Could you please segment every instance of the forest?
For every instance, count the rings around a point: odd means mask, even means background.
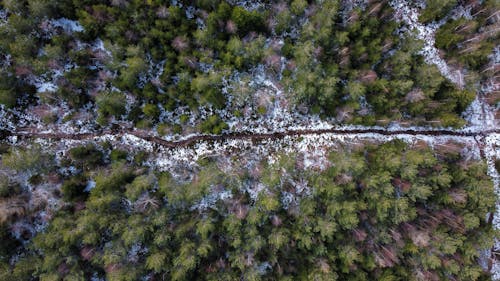
[[[463,158],[456,149],[431,149],[424,142],[409,146],[400,140],[387,143],[340,147],[328,155],[329,166],[326,170],[305,169],[300,154],[280,154],[275,163],[269,163],[265,158],[247,157],[245,161],[216,156],[200,159],[196,165],[181,167],[170,172],[153,171],[140,164],[146,155],[139,151],[132,156],[107,144],[76,146],[57,161],[37,148],[30,149],[12,148],[2,153],[1,201],[8,204],[0,210],[2,232],[1,257],[1,280],[87,280],[104,277],[108,280],[283,280],[487,280],[489,275],[478,265],[481,251],[491,248],[495,232],[485,218],[494,209],[495,199],[492,183],[486,174],[484,162]],[[39,212],[57,199],[61,200],[59,210],[49,213]],[[48,218],[43,231],[36,233],[29,225],[43,225]],[[56,189],[39,192],[46,185],[61,186]],[[8,235],[8,228],[15,228],[17,239]]]
[[[155,128],[160,134],[181,133],[191,131],[218,134],[229,128],[224,116],[238,117],[248,111],[249,116],[265,115],[271,105],[254,101],[247,81],[230,79],[255,72],[260,66],[284,89],[291,110],[297,108],[344,124],[387,125],[392,122],[428,126],[461,127],[465,124],[462,113],[474,98],[478,82],[494,75],[495,70],[483,71],[498,35],[496,16],[498,5],[494,0],[476,1],[473,7],[474,18],[450,20],[437,31],[436,47],[446,51],[445,58],[458,57],[457,62],[469,70],[462,89],[445,79],[435,66],[427,64],[419,51],[423,43],[410,32],[402,32],[404,25],[393,18],[394,10],[387,1],[369,1],[365,6],[351,7],[342,1],[264,1],[258,8],[249,10],[230,1],[206,0],[194,1],[174,1],[175,5],[157,1],[78,1],[11,0],[2,2],[3,22],[0,26],[0,55],[4,62],[0,70],[0,102],[8,107],[36,107],[46,123],[62,123],[79,119],[83,108],[95,108],[96,129],[117,122],[130,122],[137,128]],[[442,19],[458,1],[430,1],[420,17],[423,22]],[[63,118],[45,110],[47,106],[62,105],[73,110]],[[187,109],[176,123],[165,116],[181,108]],[[197,120],[190,130],[183,120],[191,116]],[[213,114],[205,116],[199,113],[208,108]],[[461,44],[466,39],[473,43]]]
[[[0,0],[0,280],[16,281],[303,280],[381,281],[493,280],[500,278],[499,204],[500,164],[500,99],[498,83],[500,3],[496,0],[225,0]]]

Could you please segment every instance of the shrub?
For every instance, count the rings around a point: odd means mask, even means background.
[[[236,25],[239,36],[245,36],[248,32],[253,31],[261,32],[265,31],[265,24],[263,14],[257,11],[248,11],[241,7],[239,6],[233,8],[231,15],[231,19]]]
[[[103,160],[103,153],[99,150],[92,144],[86,144],[88,145],[76,147],[69,150],[69,155],[72,160],[83,167],[88,168],[93,168],[100,165],[104,163]]]
[[[125,106],[126,102],[124,94],[117,92],[113,92],[109,93],[102,93],[97,97],[96,102],[98,106],[98,111],[100,120],[105,123],[107,118],[111,116],[118,117],[126,113]]]
[[[115,149],[111,151],[110,156],[112,162],[116,162],[126,160],[127,158],[127,151],[122,150],[118,149]]]
[[[457,0],[427,0],[426,3],[426,7],[421,13],[419,19],[422,23],[428,23],[439,19],[443,17],[457,4]]]
[[[200,124],[200,128],[203,133],[221,134],[223,130],[228,129],[228,125],[220,119],[220,117],[216,115],[211,115],[205,120]]]
[[[86,187],[87,183],[87,179],[82,175],[76,175],[64,181],[61,187],[61,191],[62,191],[64,199],[69,201],[73,201],[84,196],[84,191]]]

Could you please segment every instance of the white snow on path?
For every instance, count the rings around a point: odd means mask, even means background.
[[[424,42],[424,47],[420,52],[424,57],[427,63],[436,65],[440,71],[442,75],[457,85],[463,87],[465,83],[463,79],[464,75],[461,70],[453,68],[447,64],[445,60],[440,57],[438,49],[434,46],[435,42],[435,31],[446,22],[432,23],[426,26],[418,21],[419,14],[416,8],[410,7],[408,1],[404,0],[394,0],[390,2],[395,12],[394,15],[397,21],[401,21],[407,24],[409,31],[416,30],[416,37]],[[461,13],[457,11],[457,16]],[[466,14],[466,10],[461,12]]]
[[[495,118],[494,108],[482,100],[478,96],[469,106],[463,114],[464,118],[468,123],[467,130],[479,132],[493,129],[497,128],[497,121]]]
[[[500,175],[495,166],[495,161],[500,158],[500,134],[492,134],[486,137],[484,150],[485,156],[488,166],[488,175],[492,178],[494,186],[495,192],[497,195],[497,204],[493,219],[493,227],[500,230]],[[492,273],[492,280],[500,280],[500,261],[494,258],[491,271]],[[500,239],[497,237],[495,241],[495,248],[496,250],[500,249]]]
[[[469,106],[463,114],[463,116],[468,122],[468,127],[470,130],[481,131],[498,128],[500,120],[495,119],[497,109],[488,104],[485,100],[491,94],[499,90],[500,85],[495,82],[495,78],[493,78],[482,82],[480,89],[476,96],[476,98]],[[497,46],[489,57],[490,61],[489,63],[491,67],[496,67],[500,62],[500,47]]]
[[[252,154],[265,156],[272,162],[277,152],[286,154],[295,153],[302,153],[305,157],[304,161],[306,166],[318,166],[312,159],[322,160],[317,158],[326,157],[328,152],[342,144],[360,144],[368,142],[385,142],[400,139],[410,144],[414,144],[419,141],[424,141],[432,147],[439,145],[444,145],[450,142],[465,144],[466,149],[463,154],[476,159],[480,158],[478,143],[474,137],[460,136],[439,136],[400,134],[396,134],[388,136],[374,133],[346,134],[325,133],[299,136],[286,136],[281,139],[268,139],[259,141],[259,146],[249,139],[236,139],[208,142],[204,141],[198,142],[191,146],[172,148],[163,147],[130,134],[119,136],[108,134],[86,140],[71,140],[65,139],[56,141],[47,139],[35,139],[36,142],[48,148],[52,147],[58,152],[62,153],[72,147],[91,142],[101,142],[108,141],[122,146],[129,147],[131,152],[141,150],[148,152],[154,152],[154,156],[147,164],[152,167],[161,170],[168,170],[180,163],[193,164],[200,158],[216,155],[247,152],[252,150]],[[20,142],[15,142],[13,138],[10,142],[14,145],[24,145]],[[325,167],[319,164],[319,168]]]

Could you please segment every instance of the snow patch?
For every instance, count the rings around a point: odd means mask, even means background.
[[[473,101],[462,115],[467,122],[468,120],[468,125],[467,129],[473,131],[485,131],[494,129],[498,128],[496,127],[497,122],[495,118],[494,108],[489,105],[477,97]]]
[[[38,93],[53,92],[57,91],[58,87],[53,82],[47,81],[49,82],[43,82],[35,83],[35,88],[36,86],[37,90]]]
[[[96,183],[94,180],[90,179],[87,183],[87,184],[84,190],[86,192],[90,192],[94,187],[95,189]]]
[[[60,27],[67,33],[81,32],[85,30],[84,29],[78,21],[70,20],[66,18],[61,18],[59,19],[55,19],[50,22],[54,27]]]
[[[216,203],[219,201],[223,201],[232,198],[232,194],[231,190],[227,190],[225,189],[221,191],[220,188],[225,188],[221,186],[214,187],[212,185],[207,195],[200,200],[200,202],[194,205],[189,209],[192,210],[197,210],[202,211],[208,209],[216,209]]]
[[[3,9],[0,8],[0,27],[5,25],[8,21],[7,12]]]
[[[426,25],[423,24],[418,21],[419,14],[416,8],[410,6],[407,0],[394,0],[390,2],[395,12],[394,15],[397,20],[406,23],[408,32],[415,30],[416,32],[416,38],[421,40],[424,42],[424,46],[420,53],[425,59],[427,63],[436,65],[441,74],[461,88],[463,88],[465,84],[464,80],[464,73],[459,69],[454,68],[448,65],[445,60],[440,57],[438,49],[434,46],[435,42],[435,33],[438,28],[446,22],[441,21],[437,23],[436,22]],[[457,10],[457,16],[461,13]]]
[[[257,10],[265,6],[262,2],[263,1],[255,0],[239,0],[241,1],[233,0],[229,0],[231,1],[227,1],[233,6],[239,6],[249,11],[252,11]]]
[[[486,137],[484,151],[488,167],[488,175],[492,178],[495,192],[497,196],[497,202],[492,224],[495,229],[500,230],[500,175],[495,166],[495,161],[500,158],[500,134],[492,134]],[[500,261],[494,258],[491,271],[492,275],[492,280],[500,280]],[[498,251],[500,248],[500,239],[498,236],[495,241],[494,249]]]

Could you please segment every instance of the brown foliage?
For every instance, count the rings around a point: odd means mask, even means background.
[[[444,209],[437,212],[436,213],[436,217],[441,221],[456,231],[463,233],[465,232],[465,227],[463,222],[463,218],[460,216],[455,214],[452,210],[448,209]]]
[[[161,6],[157,9],[156,14],[158,17],[163,19],[168,17],[169,16],[169,12],[167,6]]]
[[[225,28],[227,32],[231,34],[235,34],[237,31],[237,27],[235,23],[232,20],[228,20],[226,23],[226,24]]]
[[[271,222],[273,226],[277,227],[281,225],[282,223],[282,221],[280,217],[276,215],[273,215],[271,218]]]
[[[353,178],[352,176],[345,173],[342,173],[335,178],[335,182],[338,184],[347,184],[351,182],[352,182]]]
[[[245,218],[247,216],[249,209],[247,205],[243,205],[238,203],[236,204],[234,204],[231,209],[232,209],[231,212],[234,213],[237,218],[241,220]]]
[[[410,233],[408,233],[408,234],[410,238],[415,245],[419,247],[426,247],[429,245],[430,237],[428,233],[423,231],[414,231]]]
[[[265,57],[265,61],[266,65],[272,68],[273,70],[278,71],[280,70],[281,64],[281,58],[279,55],[275,54],[272,54]]]
[[[425,99],[425,96],[422,90],[418,88],[414,88],[416,89],[412,89],[405,97],[405,101],[411,103],[415,103],[421,101]]]
[[[83,259],[87,261],[89,261],[93,257],[95,253],[95,249],[89,246],[85,246],[80,250],[80,254]]]
[[[329,265],[327,261],[328,260],[323,259],[319,259],[317,263],[318,267],[322,273],[329,273],[331,270]]]
[[[374,253],[375,258],[375,262],[381,267],[391,267],[398,263],[399,261],[398,256],[397,258],[396,250],[391,246],[379,246],[377,250]]]
[[[353,235],[354,239],[358,242],[364,241],[366,239],[367,235],[367,233],[362,229],[357,228],[359,229],[353,229]]]
[[[146,212],[150,210],[154,210],[158,209],[160,205],[160,201],[158,199],[154,198],[153,198],[147,194],[146,194],[142,196],[134,203],[134,210],[138,212],[142,213]]]
[[[400,178],[394,178],[392,181],[393,186],[394,186],[404,192],[408,192],[409,191],[411,187],[411,183],[408,181],[403,180]]]
[[[20,196],[16,196],[18,197],[13,197],[0,199],[0,224],[6,223],[16,218],[17,217],[21,217],[26,215],[28,203],[26,197]]]
[[[377,73],[375,71],[371,70],[364,70],[360,72],[359,76],[359,80],[363,83],[370,83],[375,81],[378,77]]]
[[[114,263],[110,264],[104,267],[105,272],[107,273],[111,273],[119,271],[122,266],[122,265],[117,263]]]
[[[15,67],[15,72],[16,76],[27,76],[32,74],[32,70],[31,68],[27,66],[22,66],[20,65]]]
[[[449,193],[450,197],[453,201],[454,202],[458,204],[465,204],[467,201],[467,194],[464,190],[458,189],[451,189]]]
[[[189,47],[189,44],[188,39],[182,36],[178,36],[174,38],[172,42],[172,47],[179,52],[181,52],[185,50]]]
[[[59,275],[65,276],[66,275],[70,272],[70,269],[67,263],[66,262],[62,262],[61,265],[60,263],[57,269],[57,273],[58,271]]]

